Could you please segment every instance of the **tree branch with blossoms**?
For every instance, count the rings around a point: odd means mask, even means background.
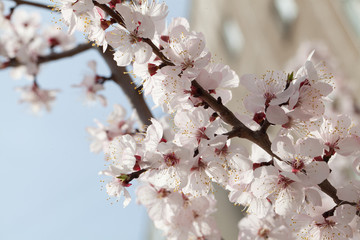
[[[266,131],[270,124],[266,118],[263,127],[258,131],[252,131],[247,127],[239,120],[235,116],[230,110],[221,103],[221,99],[217,100],[201,87],[194,79],[191,83],[195,90],[194,90],[193,96],[199,98],[203,101],[208,105],[221,116],[222,120],[233,127],[233,130],[227,134],[230,138],[234,137],[245,138],[258,145],[265,150],[268,154],[281,160],[271,149],[271,143],[267,134],[266,135]],[[331,184],[328,180],[324,180],[319,186],[321,190],[332,198],[337,205],[341,201],[336,195],[336,190]],[[115,12],[110,8],[104,4],[100,4],[95,1],[93,1],[95,5],[101,8],[105,11],[111,16],[121,25],[126,28],[123,17]],[[173,66],[174,64],[167,59],[159,49],[155,46],[149,38],[145,42],[149,44],[153,51],[163,62],[164,66],[168,65]]]
[[[349,161],[346,166],[353,165],[360,173],[360,129],[345,115],[327,116],[325,100],[332,91],[331,77],[311,61],[312,52],[300,69],[289,74],[282,71],[268,71],[260,76],[249,74],[239,78],[229,66],[211,61],[211,54],[206,48],[204,36],[191,30],[187,19],[177,18],[166,25],[167,4],[153,1],[134,1],[130,2],[101,0],[93,1],[75,1],[61,0],[58,9],[62,14],[70,33],[80,29],[86,33],[89,40],[102,47],[99,51],[112,72],[111,78],[97,75],[95,62],[88,63],[92,71],[77,87],[85,87],[90,98],[97,99],[106,105],[105,97],[99,94],[104,82],[111,79],[121,87],[138,113],[141,121],[147,128],[134,128],[136,116],[127,117],[123,108],[117,104],[105,125],[97,121],[97,127],[91,127],[87,129],[93,140],[90,147],[93,152],[103,152],[109,168],[99,173],[111,177],[105,188],[110,197],[124,197],[124,206],[129,204],[131,197],[127,189],[135,178],[143,184],[137,190],[137,200],[147,208],[150,217],[169,239],[222,239],[212,216],[216,202],[213,192],[213,183],[219,184],[229,191],[229,201],[246,207],[248,215],[239,222],[239,238],[293,239],[308,238],[310,232],[320,240],[334,236],[343,239],[360,237],[356,225],[359,221],[360,197],[360,181],[347,177],[355,184],[338,183],[333,175],[341,171],[334,165],[343,158]],[[232,99],[231,88],[237,87],[239,82],[250,91],[243,104],[249,115],[239,115],[225,106]],[[151,96],[156,106],[161,107],[164,112],[172,115],[174,119],[154,119],[143,98],[138,92]],[[132,65],[132,74],[141,79],[140,88],[133,87],[131,77],[125,73],[128,65]],[[246,147],[231,140],[236,137],[246,139],[253,143],[249,152]],[[274,125],[280,130],[270,139],[268,130]],[[41,94],[35,81],[30,90]],[[51,38],[50,44],[59,44],[57,38]],[[38,60],[47,61],[40,54]],[[28,71],[32,70],[31,64],[27,64]]]

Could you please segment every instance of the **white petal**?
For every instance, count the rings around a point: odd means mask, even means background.
[[[277,106],[269,106],[267,109],[266,113],[266,117],[267,119],[270,123],[282,125],[288,122],[289,120],[289,119],[286,115],[284,110],[281,107]]]
[[[312,158],[319,156],[321,156],[323,153],[324,148],[323,147],[320,143],[318,139],[310,138],[306,138],[306,139],[302,141],[298,141],[298,142],[300,146],[300,154],[302,154],[304,156],[308,156]]]

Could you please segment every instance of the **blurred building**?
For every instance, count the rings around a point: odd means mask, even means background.
[[[193,30],[204,33],[207,43],[207,47],[211,50],[214,60],[227,64],[237,72],[239,76],[248,73],[262,74],[267,70],[286,70],[287,66],[291,65],[295,66],[305,61],[307,54],[316,48],[315,61],[325,60],[329,71],[333,73],[341,86],[356,93],[360,88],[360,0],[354,0],[223,0],[194,0],[191,6],[190,22]],[[233,219],[239,219],[242,208],[238,207],[234,209],[228,208],[219,210],[226,213],[219,216],[218,222],[222,231],[225,240],[237,239],[237,222]],[[235,97],[229,105],[230,109],[243,113],[242,104],[242,98],[244,94],[244,89],[240,88],[234,92]]]

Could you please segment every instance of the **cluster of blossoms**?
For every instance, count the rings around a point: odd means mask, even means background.
[[[74,44],[74,38],[55,26],[51,25],[39,31],[41,24],[41,19],[39,13],[31,13],[21,10],[11,11],[6,14],[2,1],[0,3],[0,69],[12,67],[11,74],[12,78],[18,79],[24,76],[33,82],[26,86],[18,88],[22,95],[20,102],[27,102],[31,105],[31,109],[35,112],[39,111],[43,108],[48,111],[51,109],[50,105],[55,99],[57,90],[50,90],[42,89],[36,81],[36,77],[39,71],[40,62],[44,61],[43,56],[47,54],[61,51],[65,51],[71,48]]]
[[[335,114],[327,106],[330,100],[328,96],[333,90],[332,77],[325,72],[322,65],[314,65],[311,54],[300,69],[292,72],[270,71],[261,76],[247,75],[240,78],[227,65],[211,62],[211,53],[206,49],[204,35],[191,31],[187,19],[177,18],[166,24],[167,8],[166,4],[153,1],[83,0],[60,0],[59,10],[71,33],[77,30],[86,31],[90,40],[103,47],[103,52],[110,48],[118,66],[132,65],[134,74],[142,79],[142,89],[145,95],[151,96],[154,103],[166,113],[174,116],[171,121],[159,121],[153,118],[145,130],[134,129],[135,114],[126,121],[126,114],[120,106],[115,106],[115,110],[108,119],[109,125],[105,126],[98,122],[98,128],[87,128],[94,139],[90,149],[95,152],[104,151],[109,167],[100,173],[111,178],[105,186],[110,197],[124,197],[124,206],[129,204],[131,197],[127,189],[135,178],[143,184],[137,190],[137,201],[146,207],[156,227],[162,230],[168,239],[222,239],[211,214],[215,211],[216,200],[213,195],[213,184],[217,184],[229,191],[229,200],[246,208],[247,215],[239,223],[239,239],[360,239],[360,130],[348,116]],[[240,83],[250,91],[244,102],[248,115],[233,114],[225,105],[232,99],[231,88],[236,88]],[[95,65],[91,63],[94,74],[80,83],[90,91],[93,98],[102,86],[97,86],[99,78],[95,71]],[[236,136],[254,142],[250,150],[234,140]],[[270,140],[267,131],[271,128],[277,130]]]

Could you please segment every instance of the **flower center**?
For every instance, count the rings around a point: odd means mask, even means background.
[[[180,159],[176,157],[175,153],[173,152],[165,155],[164,156],[164,161],[166,165],[170,167],[171,166],[173,166],[179,163]]]
[[[266,228],[260,228],[258,231],[257,235],[260,237],[267,239],[268,237],[268,233],[269,235],[270,230]]]
[[[265,106],[268,107],[271,100],[275,98],[276,98],[275,94],[267,92],[264,94],[265,101],[266,99],[265,104]]]
[[[277,184],[281,186],[281,188],[285,189],[286,188],[292,183],[294,182],[294,181],[290,179],[283,176],[284,175],[279,175],[278,179],[278,183]]]
[[[195,136],[199,145],[200,142],[202,138],[203,139],[210,140],[208,136],[205,134],[206,128],[207,127],[203,127],[199,128],[196,132]]]
[[[292,169],[293,167],[292,172],[295,173],[296,173],[303,169],[305,165],[303,161],[304,160],[298,159],[294,159],[292,163]]]

